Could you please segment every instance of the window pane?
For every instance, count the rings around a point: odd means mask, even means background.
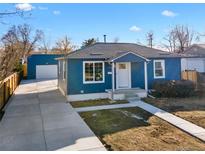
[[[119,64],[119,69],[126,69],[126,64]]]
[[[103,81],[103,64],[101,63],[95,63],[95,81]]]
[[[85,63],[85,81],[93,81],[93,63]]]
[[[161,69],[157,69],[159,70],[155,70],[155,74],[158,78],[158,76],[163,76],[163,70]]]
[[[155,68],[158,69],[162,69],[162,63],[160,62],[155,62]]]

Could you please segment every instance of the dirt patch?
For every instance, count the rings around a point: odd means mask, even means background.
[[[80,101],[70,102],[70,103],[74,108],[83,107],[96,106],[105,105],[120,104],[130,103],[126,100],[118,100],[114,101],[109,99],[99,99],[97,100],[92,100],[84,101]]]
[[[101,140],[106,146],[110,150],[147,150],[145,151],[154,150],[205,150],[205,144],[201,141],[191,136],[175,127],[153,115],[139,108],[134,107],[136,108],[117,109],[97,111],[87,112],[80,114],[82,117],[94,132]],[[95,116],[91,115],[95,114]]]
[[[157,99],[148,98],[142,99],[146,102],[162,109],[166,111],[170,112],[175,115],[180,117],[193,123],[204,128],[205,128],[205,97],[201,97],[197,98],[198,97],[194,97],[190,98],[155,98]]]

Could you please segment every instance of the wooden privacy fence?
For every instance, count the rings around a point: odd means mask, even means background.
[[[189,80],[195,82],[193,83],[197,83],[198,79],[197,81],[198,74],[196,70],[184,70],[186,71],[182,71],[182,79],[185,80]]]
[[[27,63],[23,64],[23,78],[26,78],[27,76],[27,64],[25,64]]]
[[[19,84],[22,78],[22,72],[17,72],[19,73],[14,73],[6,78],[4,80],[0,81],[0,109],[2,109],[6,103],[7,103],[9,98],[13,93],[16,88]]]

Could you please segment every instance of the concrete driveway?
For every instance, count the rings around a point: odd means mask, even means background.
[[[46,150],[105,150],[103,145],[86,124],[71,106],[61,94],[57,88],[57,80],[46,80],[42,81],[30,80],[24,80],[16,90],[5,109],[5,114],[0,124],[0,142],[1,140],[0,149],[1,151],[8,150],[15,150],[28,151],[33,150],[37,151]]]

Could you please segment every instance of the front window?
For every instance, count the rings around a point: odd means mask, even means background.
[[[165,78],[165,65],[164,60],[154,60],[154,78]]]
[[[102,62],[84,62],[84,83],[100,83],[104,82],[104,63]]]

